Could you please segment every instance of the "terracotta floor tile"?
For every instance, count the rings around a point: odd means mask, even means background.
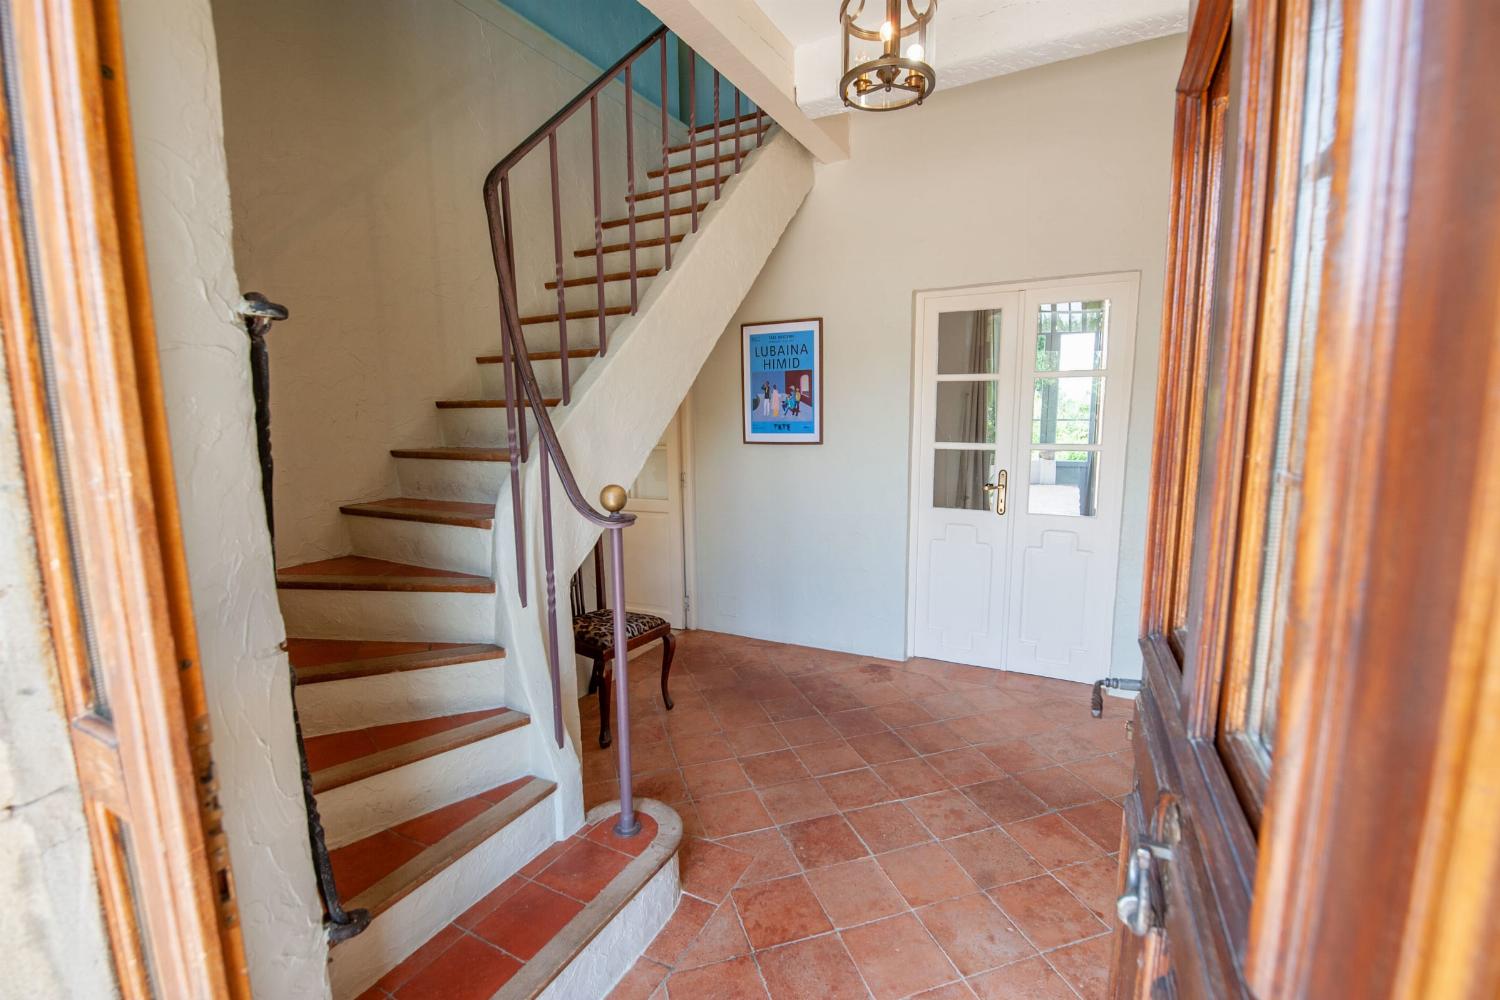
[[[990,889],[990,895],[1035,946],[1044,950],[1059,947],[1103,932],[1108,929],[1081,903],[1058,882],[1050,876],[1042,876]]]
[[[760,705],[752,701],[741,703],[715,707],[713,711],[726,731],[736,729],[771,724],[772,720]]]
[[[895,794],[869,767],[820,777],[819,783],[839,808],[844,810],[857,809],[895,799]]]
[[[983,889],[1043,874],[1045,870],[1012,838],[1000,828],[993,827],[975,833],[945,841],[943,845],[970,877]]]
[[[487,810],[493,803],[477,795],[451,804],[391,828],[398,834],[424,845],[432,845],[470,820]]]
[[[877,1000],[893,1000],[933,988],[958,978],[956,970],[919,921],[910,912],[840,932],[843,942]]]
[[[648,814],[638,810],[635,815],[639,826],[638,832],[628,837],[623,837],[614,831],[620,819],[620,813],[617,809],[587,832],[585,839],[617,851],[636,857],[645,851],[655,840],[658,828],[656,820]]]
[[[832,926],[804,877],[799,875],[737,888],[731,896],[752,947],[757,950],[793,941],[832,930]]]
[[[766,809],[777,824],[784,824],[836,813],[837,807],[816,781],[809,779],[761,789],[760,794]]]
[[[651,798],[670,804],[685,800],[689,795],[680,769],[673,768],[636,776],[633,781],[633,790],[636,797]]]
[[[813,775],[830,775],[864,767],[865,762],[844,739],[838,738],[798,747],[795,751],[804,764]]]
[[[670,1000],[753,1000],[767,996],[758,969],[748,955],[727,962],[683,972],[675,972],[667,979],[667,993]]]
[[[932,721],[932,715],[913,700],[904,700],[878,706],[873,711],[879,720],[892,729],[898,730],[921,725]]]
[[[1035,956],[969,979],[969,986],[980,1000],[1076,1000],[1071,989],[1043,958]]]
[[[398,1000],[487,1000],[521,968],[521,963],[476,937],[465,935],[442,954],[441,961],[434,961],[394,993]]]
[[[781,826],[781,831],[797,861],[806,869],[816,869],[853,860],[868,854],[865,845],[842,815],[830,815]]]
[[[874,854],[882,854],[901,848],[930,841],[932,837],[926,829],[902,802],[890,802],[846,813],[846,818]]]
[[[1095,858],[1101,853],[1101,849],[1056,812],[1005,825],[1005,829],[1014,839],[1046,868],[1051,869]]]
[[[956,786],[973,784],[1003,776],[1004,772],[986,756],[971,748],[963,748],[925,756],[924,760]]]
[[[877,858],[885,872],[911,906],[917,907],[976,892],[980,888],[939,844],[924,844],[883,855]]]
[[[810,716],[777,723],[778,730],[791,746],[796,747],[833,739],[838,735],[822,716]]]
[[[410,955],[378,980],[374,988],[383,995],[397,989],[435,961],[463,936],[462,930],[452,923],[440,929],[437,933]]]
[[[799,694],[764,702],[762,706],[766,711],[769,718],[778,723],[817,715],[817,709],[803,696]]]
[[[1118,855],[1107,855],[1095,859],[1054,869],[1051,874],[1061,882],[1099,918],[1107,924],[1111,923],[1119,890]]]
[[[525,885],[530,884],[528,879],[520,875],[515,875],[493,890],[457,918],[453,923],[459,927],[470,930],[498,907],[507,899]]]
[[[632,746],[632,773],[641,774],[679,766],[679,760],[674,754],[671,741],[662,741],[642,746]]]
[[[1049,732],[1042,732],[1026,736],[1027,741],[1037,750],[1059,763],[1066,764],[1090,758],[1099,755],[1102,751],[1091,742],[1075,731],[1068,729],[1060,729]]]
[[[749,781],[736,759],[730,759],[682,767],[683,780],[690,794],[697,799],[749,788]]]
[[[574,842],[574,837],[567,840],[559,841],[554,843],[539,853],[529,862],[520,869],[518,874],[527,879],[532,878],[552,863]]]
[[[389,830],[385,830],[330,852],[330,859],[339,896],[344,900],[348,900],[373,885],[421,852],[424,845]]]
[[[995,822],[955,788],[905,800],[904,804],[938,840],[943,840],[974,832],[993,826]]]
[[[618,781],[612,780],[606,781],[585,783],[583,787],[584,803],[585,811],[598,805],[619,799]]]
[[[664,981],[669,971],[668,967],[647,958],[640,958],[621,979],[607,996],[607,1000],[649,1000]]]
[[[1034,720],[1028,725],[1017,727],[1015,723],[1015,715],[1004,712],[985,712],[947,720],[950,727],[972,745],[996,741],[1012,733],[1041,728],[1046,724]]]
[[[916,758],[875,765],[873,770],[893,791],[903,798],[925,794],[951,787],[945,778],[923,760]]]
[[[674,766],[683,766],[727,759],[735,755],[727,733],[706,733],[681,736],[666,742],[675,758]]]
[[[1112,798],[1128,794],[1134,785],[1133,762],[1128,751],[1094,758],[1068,765],[1068,770],[1083,780],[1102,796]]]
[[[916,751],[898,735],[893,732],[888,731],[848,738],[849,745],[868,763],[873,765],[908,759],[917,756]]]
[[[749,884],[799,873],[801,868],[778,828],[771,828],[723,839],[722,845],[752,856],[754,860],[740,878],[740,884]]]
[[[949,958],[966,977],[1036,954],[1035,950],[996,905],[981,892],[945,901],[917,910],[917,915]]]
[[[754,861],[752,856],[722,845],[699,839],[684,839],[679,850],[680,877],[683,891],[715,904],[724,899]]]
[[[874,709],[865,708],[835,713],[827,717],[827,721],[841,735],[847,737],[883,732],[890,728],[887,724],[880,719]]]
[[[974,995],[965,982],[957,981],[914,995],[913,1000],[974,1000]]]
[[[675,964],[675,969],[687,969],[716,964],[740,956],[749,954],[750,948],[737,911],[732,903],[725,901],[715,909],[696,938],[679,956]]]
[[[1064,767],[1059,766],[1033,771],[1021,772],[1014,778],[1050,807],[1055,809],[1073,806],[1096,800],[1102,797],[1095,789]]]
[[[582,910],[584,904],[536,883],[527,883],[473,927],[473,933],[523,961],[531,958]]]
[[[733,730],[725,733],[724,737],[736,755],[747,756],[783,749],[789,745],[774,724]]]
[[[1054,766],[1055,762],[1050,757],[1036,749],[1031,743],[1024,739],[1018,738],[980,745],[976,748],[1000,768],[1012,774]]]
[[[810,777],[809,773],[795,753],[788,749],[738,759],[740,766],[752,785],[756,787],[775,785]]]
[[[682,952],[694,941],[716,909],[715,905],[684,893],[668,922],[648,946],[645,951],[646,958],[672,966]]]
[[[593,842],[584,840],[573,843],[551,865],[535,876],[534,880],[558,892],[584,902],[590,901],[631,862],[628,856]]]
[[[865,1000],[869,995],[851,957],[837,935],[829,934],[760,952],[755,956],[772,998],[816,997],[820,1000]]]
[[[1071,985],[1084,1000],[1105,1000],[1108,992],[1109,966],[1111,955],[1110,935],[1104,935],[1050,952],[1045,956],[1059,974]]]
[[[1012,777],[1004,777],[992,781],[964,787],[963,793],[991,818],[1000,823],[1008,823],[1032,817],[1047,811],[1045,804]]]
[[[967,747],[969,743],[945,722],[931,722],[899,730],[900,735],[915,749],[924,754],[937,753]]]
[[[747,790],[698,800],[694,804],[707,834],[714,839],[774,826],[774,821],[754,791]]]
[[[806,878],[835,927],[846,928],[902,912],[908,908],[905,900],[873,858],[862,859],[809,872]]]
[[[1062,810],[1060,814],[1102,849],[1109,852],[1114,852],[1120,849],[1122,831],[1123,811],[1119,805],[1109,800],[1102,800]]]

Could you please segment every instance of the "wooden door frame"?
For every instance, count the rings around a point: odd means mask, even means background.
[[[175,493],[136,190],[119,21],[115,0],[0,0],[7,64],[0,122],[6,142],[0,161],[0,322],[58,672],[119,985],[125,997],[248,997],[249,987],[210,751],[210,734]]]

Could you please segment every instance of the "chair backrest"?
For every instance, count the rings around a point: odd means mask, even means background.
[[[584,583],[584,570],[588,560],[575,572],[570,584],[570,601],[572,613],[575,618],[587,613]],[[593,568],[596,608],[602,610],[607,608],[602,569],[602,538],[596,542],[591,555]]]

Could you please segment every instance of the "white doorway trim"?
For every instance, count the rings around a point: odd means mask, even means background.
[[[694,455],[695,435],[693,412],[693,395],[691,389],[680,405],[678,416],[680,432],[682,483],[682,514],[684,566],[684,591],[686,603],[684,623],[686,631],[696,628],[698,609],[696,597],[697,583],[696,540],[697,529],[696,512],[696,488]]]
[[[1128,422],[1111,450],[1119,449],[1114,463],[1119,467],[1111,477],[1122,485],[1131,405],[1130,371],[1136,348],[1140,271],[1124,271],[919,290],[913,294],[908,475],[907,573],[905,651],[908,657],[917,655],[922,544],[919,522],[928,499],[921,473],[928,444],[924,418],[933,388],[927,384],[925,352],[937,330],[928,328],[933,311],[946,312],[941,306],[951,300],[955,309],[973,308],[959,303],[980,296],[1016,296],[1026,300],[1028,309],[1032,308],[1027,291],[1050,294],[1076,287],[1122,286],[1115,316],[1122,321],[1118,336],[1112,336],[1111,354],[1125,362],[1122,379],[1112,378],[1106,403],[1118,419]],[[1011,423],[1017,432],[1030,415],[1029,381],[1026,394],[1016,393]],[[1023,315],[1018,339],[1023,348],[1033,347],[1036,318]],[[1021,467],[1021,442],[1012,434],[1016,474],[1025,475]],[[1023,500],[1031,492],[1024,478],[1011,489],[1016,500]],[[1107,607],[1092,613],[1114,617],[1113,601]],[[1114,519],[1119,522],[1119,498],[1114,499]],[[1019,368],[1015,376],[1019,387],[1024,374]],[[1112,578],[1108,583],[1112,594],[1117,582]],[[1009,607],[1000,611],[1009,617]]]

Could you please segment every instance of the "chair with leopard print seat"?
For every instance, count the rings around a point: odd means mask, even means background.
[[[586,606],[582,565],[573,577],[570,587],[575,653],[592,659],[594,663],[587,693],[598,693],[600,714],[599,747],[608,748],[612,742],[610,727],[611,694],[613,686],[614,616],[606,601],[603,580],[602,541],[596,544],[592,556],[596,603],[597,610],[589,611]],[[627,653],[658,639],[663,642],[660,684],[663,701],[668,711],[674,707],[668,688],[669,678],[676,643],[669,622],[662,617],[638,612],[626,612]]]

